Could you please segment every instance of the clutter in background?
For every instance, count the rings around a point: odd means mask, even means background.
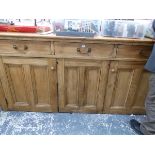
[[[153,33],[151,25],[152,24],[152,20],[135,20],[127,19],[125,20],[117,19],[93,20],[73,19],[61,19],[63,20],[42,19],[0,19],[0,31],[15,32],[27,32],[36,33],[47,32],[49,31],[54,33],[59,36],[67,36],[94,37],[95,35],[99,35],[105,37],[114,37],[135,38],[142,38],[146,37],[153,38]]]
[[[82,20],[70,19],[67,19],[59,21],[55,20],[53,23],[53,27],[54,31],[56,34],[56,35],[61,36],[61,35],[66,36],[78,36],[93,37],[98,34],[99,34],[100,28],[100,22],[97,20]]]
[[[101,30],[101,34],[102,36],[117,37],[134,38],[144,38],[146,31],[151,21],[152,20],[104,20],[102,21]]]
[[[3,32],[15,32],[30,33],[37,33],[46,32],[51,30],[51,28],[48,24],[47,26],[47,23],[42,24],[38,25],[40,24],[37,25],[36,20],[32,20],[28,19],[24,20],[19,19],[17,20],[2,20],[1,18],[0,23],[0,31]]]

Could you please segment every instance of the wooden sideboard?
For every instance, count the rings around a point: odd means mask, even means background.
[[[149,73],[143,68],[151,52],[154,41],[150,39],[136,39],[114,38],[101,38],[103,37],[89,38],[63,37],[58,37],[50,35],[29,34],[13,33],[0,33],[0,103],[3,110],[31,111],[52,112],[70,112],[103,113],[128,114],[142,114],[145,112],[144,103],[148,88],[148,81]]]

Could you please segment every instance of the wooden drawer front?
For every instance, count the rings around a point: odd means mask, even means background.
[[[116,57],[123,58],[141,58],[145,59],[149,57],[151,53],[153,46],[136,45],[135,45],[119,45],[117,51],[117,53]]]
[[[51,42],[35,41],[27,41],[11,40],[0,40],[0,53],[5,53],[14,54],[12,53],[19,54],[38,54],[36,53],[43,54],[51,54]]]
[[[110,57],[114,57],[115,55],[114,50],[114,46],[109,44],[104,44],[82,43],[69,43],[55,42],[54,45],[55,49],[55,53],[56,55],[75,56],[95,56]]]

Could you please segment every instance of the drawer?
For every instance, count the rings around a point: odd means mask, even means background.
[[[46,55],[47,53],[47,55],[52,53],[51,50],[51,42],[49,41],[50,42],[46,41],[48,42],[42,41],[30,41],[14,40],[0,40],[0,53],[17,54],[42,54]]]
[[[93,56],[110,57],[114,57],[115,55],[114,49],[114,45],[108,44],[103,44],[87,43],[72,43],[74,42],[69,43],[55,42],[54,45],[55,51],[55,55],[72,56]]]
[[[141,58],[145,59],[149,57],[152,51],[153,46],[149,45],[148,46],[140,45],[119,45],[117,51],[117,53],[116,57],[119,58]]]

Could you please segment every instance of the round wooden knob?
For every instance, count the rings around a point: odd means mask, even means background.
[[[111,69],[111,72],[115,72],[115,69]]]
[[[56,69],[52,66],[51,69],[52,70]]]

